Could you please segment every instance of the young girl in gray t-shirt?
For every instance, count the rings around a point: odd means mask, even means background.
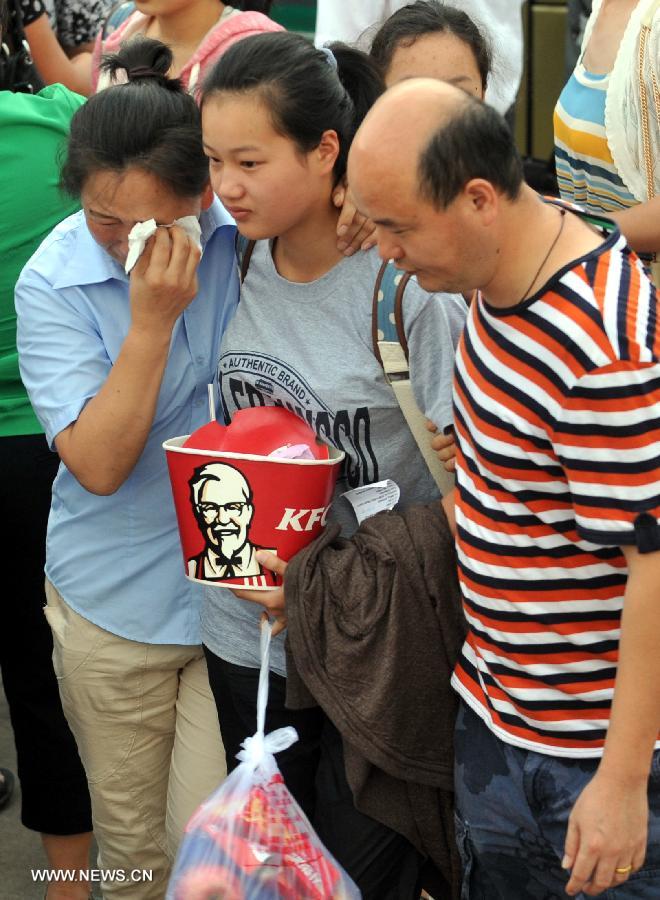
[[[213,187],[245,237],[257,241],[248,266],[237,313],[223,337],[218,370],[221,399],[227,420],[244,407],[279,404],[288,407],[312,424],[321,439],[347,453],[330,514],[349,534],[358,526],[349,504],[339,496],[350,489],[391,477],[400,487],[402,506],[433,501],[439,493],[373,351],[371,335],[372,297],[380,263],[376,250],[346,258],[336,248],[337,211],[332,202],[332,191],[344,176],[350,142],[363,116],[382,89],[381,77],[368,56],[343,46],[321,52],[297,35],[282,33],[248,38],[229,50],[207,79],[202,98],[203,133]],[[255,730],[261,606],[238,598],[228,588],[207,588],[202,631],[229,769],[235,766],[240,743]],[[462,296],[427,294],[412,280],[404,293],[404,324],[409,346],[412,387],[420,410],[442,429],[452,423],[451,394],[454,353],[467,310]],[[284,708],[285,666],[282,638],[277,638],[271,650],[271,678],[267,730],[289,724],[298,729],[300,741],[277,758],[286,783],[311,817],[318,818],[329,801],[337,814],[338,797],[320,797],[313,784],[330,746],[335,769],[342,742],[324,738],[332,727],[318,709],[293,712]],[[387,870],[375,856],[365,871],[351,864],[346,846],[329,846],[367,895],[378,890],[366,889]],[[410,852],[411,845],[396,835],[397,852],[392,849],[393,833],[379,825],[389,861]],[[358,831],[366,836],[376,823],[364,817]],[[352,822],[358,816],[346,787]]]

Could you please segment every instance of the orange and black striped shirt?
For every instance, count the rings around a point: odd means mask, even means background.
[[[660,549],[660,348],[655,291],[617,230],[595,251],[559,271],[539,293],[511,309],[493,309],[480,296],[472,306],[458,351],[454,395],[457,442],[457,515],[459,571],[470,630],[452,681],[461,695],[501,739],[526,749],[573,757],[599,756],[605,740],[617,667],[621,614],[628,570],[620,546],[637,543],[641,550]]]

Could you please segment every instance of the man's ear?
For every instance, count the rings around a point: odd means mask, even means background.
[[[201,205],[202,211],[208,210],[212,204],[215,196],[210,182],[208,182],[205,188],[201,198]]]
[[[496,216],[499,205],[499,194],[492,184],[487,179],[473,178],[463,187],[463,195],[470,212],[478,216],[483,225],[490,225]]]

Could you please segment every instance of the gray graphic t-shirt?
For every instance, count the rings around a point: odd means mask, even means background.
[[[371,347],[372,294],[381,262],[375,250],[344,259],[314,283],[292,283],[281,277],[274,266],[268,241],[256,244],[245,280],[238,309],[223,338],[218,373],[221,402],[228,422],[237,410],[264,405],[283,405],[307,420],[321,439],[347,453],[328,519],[340,523],[345,535],[350,535],[358,525],[343,492],[390,477],[401,489],[400,508],[437,499],[438,491]],[[426,416],[442,429],[452,423],[452,383],[455,349],[468,311],[462,296],[426,293],[411,279],[404,294],[404,325],[409,344],[411,381],[417,403]],[[202,639],[212,652],[235,665],[259,667],[259,605],[239,599],[225,587],[206,587],[202,619]],[[285,675],[284,635],[279,635],[271,646],[271,669]]]

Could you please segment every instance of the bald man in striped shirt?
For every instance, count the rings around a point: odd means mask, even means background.
[[[660,849],[660,341],[657,328],[657,298],[641,264],[615,227],[592,222],[572,206],[543,200],[523,183],[521,163],[501,116],[448,84],[412,79],[388,91],[367,116],[350,151],[349,180],[361,211],[374,220],[380,253],[415,275],[425,291],[480,292],[472,306],[457,356],[454,391],[457,484],[455,508],[459,572],[469,633],[452,681],[462,700],[456,732],[458,839],[465,867],[466,896],[501,900],[596,895],[616,886],[616,898],[657,898]]]

